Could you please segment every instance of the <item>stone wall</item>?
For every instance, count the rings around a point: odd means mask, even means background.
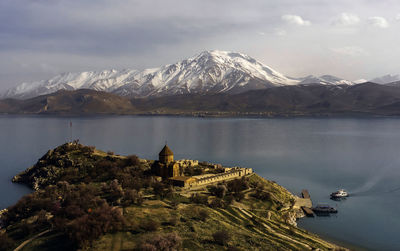
[[[198,160],[194,160],[182,159],[183,160],[179,160],[175,161],[179,166],[184,168],[189,167],[199,166],[197,165],[199,164]]]
[[[197,179],[197,182],[192,185],[196,186],[194,185],[200,186],[223,181],[242,177],[252,173],[253,172],[251,168],[241,168],[235,167],[237,168],[233,168],[228,171],[224,173],[216,174],[212,176]]]

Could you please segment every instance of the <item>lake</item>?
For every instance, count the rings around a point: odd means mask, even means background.
[[[375,119],[253,119],[225,118],[221,119],[170,117],[117,116],[78,118],[74,117],[0,116],[0,208],[4,208],[14,203],[23,195],[31,191],[26,186],[10,183],[11,177],[32,165],[48,150],[73,139],[79,139],[81,143],[94,146],[105,151],[111,150],[119,154],[136,154],[142,158],[155,159],[166,141],[175,154],[175,159],[187,158],[207,161],[226,165],[249,167],[265,178],[276,181],[297,195],[304,188],[309,190],[314,203],[327,202],[340,210],[337,215],[329,217],[303,218],[299,222],[299,226],[326,238],[373,250],[400,250],[399,232],[400,226],[400,119],[383,118]],[[329,200],[329,194],[340,188],[346,188],[352,196],[340,202]]]

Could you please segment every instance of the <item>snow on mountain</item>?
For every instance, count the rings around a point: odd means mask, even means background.
[[[353,84],[352,82],[327,75],[319,77],[310,76],[299,79],[288,77],[244,54],[232,52],[216,50],[212,51],[205,51],[196,56],[181,61],[176,63],[157,68],[140,71],[134,70],[125,70],[119,71],[115,70],[95,71],[76,73],[65,73],[48,80],[37,81],[30,83],[23,83],[9,90],[1,96],[5,98],[28,98],[51,93],[62,89],[73,90],[85,88],[115,93],[119,95],[144,97],[191,93],[239,93],[249,90],[262,89],[279,86],[302,84]]]
[[[206,51],[194,57],[178,62],[179,63],[164,66],[158,69],[148,70],[142,72],[135,77],[134,81],[118,88],[115,93],[122,95],[134,94],[147,96],[156,95],[167,95],[189,93],[205,93],[209,92],[214,93],[223,92],[236,93],[254,89],[261,89],[274,86],[289,85],[297,84],[298,80],[287,77],[265,65],[258,62],[254,59],[244,54],[222,51]]]
[[[387,75],[386,75],[372,79],[370,82],[381,84],[388,84],[394,82],[400,81],[400,74],[392,75],[393,74],[389,74]]]
[[[48,80],[45,80],[28,83],[23,83],[7,91],[3,95],[3,97],[22,98],[28,98],[52,93],[61,90],[92,89],[102,91],[108,91],[113,89],[113,87],[119,83],[126,84],[122,82],[132,74],[136,73],[136,71],[128,70],[122,71],[120,72],[116,70],[106,70],[104,71],[94,71],[75,73],[64,73],[56,76]]]
[[[353,81],[355,84],[359,84],[368,82],[368,80],[364,79],[358,79]]]
[[[303,85],[308,84],[314,84],[333,85],[352,85],[355,83],[354,82],[336,77],[331,75],[325,75],[318,77],[311,75],[304,78],[301,78],[299,84]]]

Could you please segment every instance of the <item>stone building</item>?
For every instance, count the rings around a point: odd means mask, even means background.
[[[164,163],[166,164],[174,161],[174,158],[172,150],[171,150],[166,144],[160,152],[159,155],[159,161],[160,163]]]
[[[166,145],[165,145],[159,154],[159,160],[154,162],[151,168],[154,175],[158,176],[162,178],[162,180],[167,180],[173,185],[187,188],[191,187],[202,186],[228,180],[239,178],[253,173],[252,168],[239,168],[241,167],[224,168],[220,165],[214,165],[214,168],[222,168],[224,169],[222,173],[212,174],[208,174],[196,176],[183,176],[183,169],[189,167],[199,165],[198,161],[186,160],[174,161],[173,151]]]
[[[181,172],[180,167],[178,163],[174,162],[174,158],[172,150],[166,145],[164,147],[159,154],[159,160],[154,162],[153,166],[152,167],[152,172],[156,175],[161,177],[164,179],[172,177],[181,176]]]
[[[169,178],[173,186],[186,187],[184,188],[190,187],[196,183],[197,181],[197,179],[193,177],[187,176],[176,176],[178,177],[173,177]]]

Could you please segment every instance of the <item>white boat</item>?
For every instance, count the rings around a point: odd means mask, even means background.
[[[331,197],[336,198],[340,198],[347,197],[350,195],[343,189],[341,189],[331,194]]]

